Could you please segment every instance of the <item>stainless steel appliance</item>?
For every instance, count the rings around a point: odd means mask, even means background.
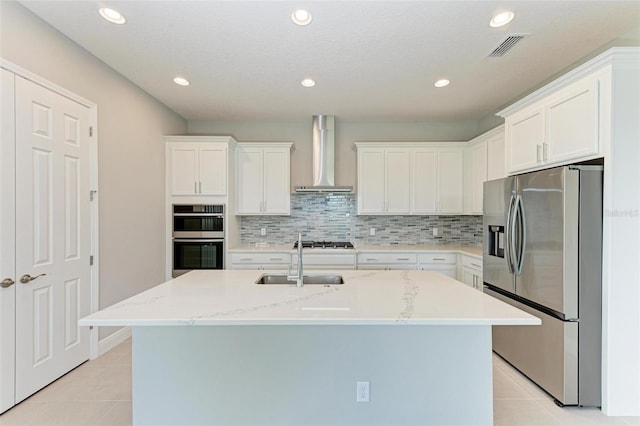
[[[553,396],[560,405],[601,406],[601,288],[602,242],[602,166],[565,166],[484,183],[484,227],[483,278],[486,293],[543,319],[540,327],[493,326],[493,350]]]
[[[354,245],[350,242],[336,241],[302,241],[302,248],[311,248],[334,249],[354,249]],[[296,249],[298,248],[299,241],[295,241],[293,248]]]
[[[173,209],[173,265],[172,276],[175,277],[195,269],[224,269],[224,205],[182,205],[174,204]]]

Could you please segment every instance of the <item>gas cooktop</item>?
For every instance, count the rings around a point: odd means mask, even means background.
[[[302,247],[306,248],[339,249],[354,249],[354,245],[350,242],[322,241],[302,241]],[[294,244],[294,249],[298,249],[298,243],[297,240]]]

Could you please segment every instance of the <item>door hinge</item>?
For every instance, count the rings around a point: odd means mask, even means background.
[[[89,128],[89,136],[92,137],[93,137],[93,128],[91,125]]]
[[[94,201],[95,197],[95,196],[97,192],[96,190],[90,190],[90,201]]]
[[[90,255],[90,266],[93,266],[94,262],[94,256],[92,255]]]

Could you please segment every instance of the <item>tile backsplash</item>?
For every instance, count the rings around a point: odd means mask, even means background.
[[[357,245],[463,245],[482,246],[482,216],[358,216],[356,194],[326,193],[291,194],[291,216],[242,216],[241,221],[241,244],[263,243],[272,244],[285,244],[292,243],[301,231],[304,240],[319,240],[350,241]],[[433,236],[433,228],[438,228],[439,236]],[[266,229],[266,236],[261,236],[261,228]],[[375,228],[375,236],[370,235],[370,228]]]

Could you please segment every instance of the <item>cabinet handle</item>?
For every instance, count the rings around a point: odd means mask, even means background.
[[[271,258],[268,260],[273,261],[281,261],[284,259],[280,258]]]
[[[201,186],[201,182],[200,180],[198,184],[199,186],[199,194],[202,194]]]
[[[434,261],[444,261],[447,259],[443,258],[433,258]]]
[[[251,261],[254,259],[250,258],[241,258],[240,261]]]
[[[374,262],[378,261],[378,259],[372,258],[367,258],[366,261],[374,261]]]
[[[197,194],[198,193],[197,188],[197,182],[194,181],[194,194]]]
[[[536,145],[536,162],[540,162],[541,160],[541,145],[537,144],[539,145]]]
[[[543,153],[543,161],[547,161],[548,159],[548,145],[547,143],[543,143],[542,147]]]
[[[397,261],[407,261],[410,259],[408,258],[396,258]]]
[[[479,265],[474,263],[470,263],[471,265],[476,267],[478,268],[482,267]]]

